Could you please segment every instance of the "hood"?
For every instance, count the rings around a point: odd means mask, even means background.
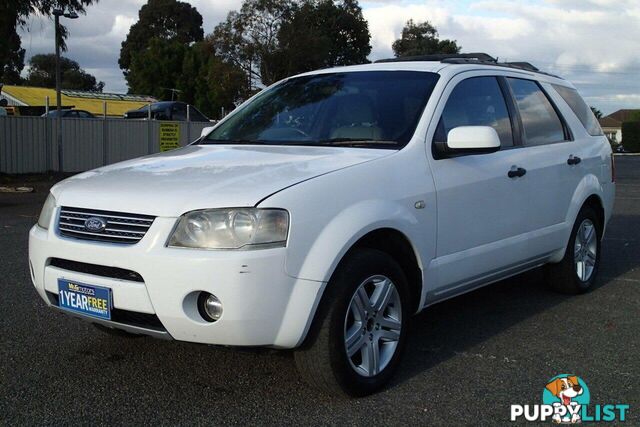
[[[210,145],[193,145],[181,149],[131,160],[100,168],[74,176],[56,185],[51,190],[59,206],[78,207],[172,217],[179,216],[188,211],[207,208],[255,206],[260,200],[284,188],[323,174],[392,154],[392,150],[337,147]]]

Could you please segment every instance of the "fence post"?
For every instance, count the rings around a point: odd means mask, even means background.
[[[52,135],[49,124],[50,123],[49,110],[49,105],[50,101],[48,95],[45,98],[45,111],[46,113],[44,119],[44,138],[43,140],[45,144],[45,160],[46,164],[47,172],[54,169],[53,164],[53,160],[51,147],[52,143],[51,139]]]
[[[151,103],[149,103],[148,106],[148,116],[147,120],[148,124],[147,134],[148,140],[148,154],[152,154],[153,153],[152,140],[152,133],[151,112]]]
[[[191,130],[190,111],[190,104],[187,104],[187,146],[191,141]]]
[[[107,105],[106,101],[103,101],[103,119],[102,117],[103,125],[103,157],[102,162],[103,166],[108,165],[108,133],[107,110]]]

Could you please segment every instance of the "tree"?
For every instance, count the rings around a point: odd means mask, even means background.
[[[195,44],[189,48],[184,57],[182,75],[178,82],[179,94],[179,99],[195,106],[201,111],[210,117],[220,117],[222,109],[229,111],[248,95],[248,82],[242,69],[233,64],[227,62],[215,54],[212,44],[204,41]]]
[[[25,50],[21,48],[21,42],[17,30],[18,22],[16,13],[11,13],[9,2],[0,4],[0,38],[6,42],[0,44],[0,82],[7,84],[19,84],[21,81],[20,73],[24,66],[24,60]]]
[[[171,89],[176,89],[176,83],[182,72],[183,60],[189,47],[175,39],[169,41],[158,38],[151,38],[148,47],[132,56],[131,67],[126,77],[129,87],[129,92],[150,95],[158,99],[171,99]]]
[[[592,111],[594,115],[597,119],[599,119],[603,117],[603,113],[598,109],[596,107],[590,106],[590,108]]]
[[[131,71],[134,55],[143,52],[149,47],[152,39],[161,40],[178,43],[186,47],[192,43],[203,40],[202,17],[196,8],[187,3],[174,0],[149,0],[147,4],[143,5],[139,12],[139,19],[130,29],[125,40],[121,45],[119,64],[126,78]]]
[[[396,57],[436,54],[450,54],[459,53],[461,48],[455,40],[440,40],[438,32],[428,21],[416,24],[411,18],[406,24],[402,31],[401,38],[396,40],[392,46],[393,52]]]
[[[65,57],[60,57],[61,83],[61,88],[66,89],[96,91],[101,92],[104,86],[104,81],[97,82],[96,78],[82,69],[77,62]],[[27,85],[51,88],[55,88],[55,54],[39,54],[33,56],[29,61],[30,66],[29,73],[25,81]]]
[[[279,49],[275,52],[273,60],[274,64],[280,64],[281,68],[276,76],[276,80],[295,74],[316,69],[337,66],[359,64],[367,62],[367,57],[371,50],[370,35],[367,22],[363,17],[361,9],[356,0],[345,0],[341,2],[335,2],[331,0],[318,0],[314,1],[305,1],[293,14],[291,20],[283,23],[278,35]]]
[[[21,82],[20,74],[24,66],[24,59],[25,51],[21,47],[21,42],[17,31],[18,27],[26,25],[28,17],[34,14],[45,16],[50,16],[55,8],[60,8],[78,13],[85,13],[85,8],[99,0],[59,0],[55,1],[47,0],[7,0],[0,2],[0,47],[0,82],[17,84]],[[61,24],[60,31],[62,51],[66,50],[65,40],[68,35],[68,30]]]
[[[296,1],[256,0],[245,0],[239,12],[231,12],[225,21],[218,25],[208,39],[214,47],[217,54],[228,62],[236,64],[246,72],[250,82],[259,81],[266,86],[289,75],[322,67],[363,63],[371,50],[368,26],[357,0],[304,0]]]
[[[218,25],[208,39],[212,44],[217,55],[243,69],[247,75],[249,86],[253,87],[253,81],[257,80],[267,85],[275,81],[274,68],[274,63],[271,56],[278,49],[278,33],[283,22],[289,20],[295,7],[294,3],[288,0],[244,0],[239,12],[233,11],[229,13],[226,20]]]

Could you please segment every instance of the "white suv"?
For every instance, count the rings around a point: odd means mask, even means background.
[[[50,307],[91,322],[104,331],[229,346],[263,346],[294,350],[298,369],[309,383],[334,394],[364,395],[383,387],[400,361],[411,316],[435,303],[547,263],[550,286],[565,293],[582,293],[593,285],[599,265],[601,240],[612,211],[615,187],[612,151],[591,111],[570,83],[524,63],[500,64],[483,55],[419,58],[324,70],[287,78],[258,94],[188,147],[92,170],[54,185],[37,224],[30,231],[29,260],[35,289]]]

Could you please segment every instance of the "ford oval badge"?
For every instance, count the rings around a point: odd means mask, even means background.
[[[90,217],[85,220],[84,224],[84,228],[88,231],[93,232],[102,232],[106,227],[107,223],[105,219],[98,217]]]

